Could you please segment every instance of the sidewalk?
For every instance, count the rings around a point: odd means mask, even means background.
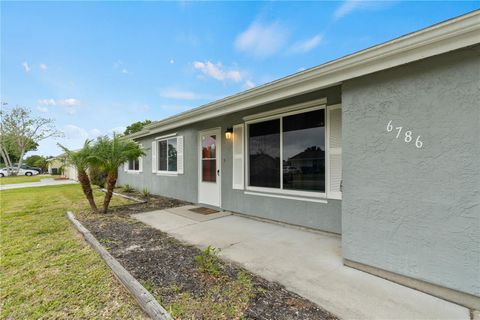
[[[235,215],[218,214],[210,218],[188,211],[192,206],[181,207],[132,215],[138,220],[170,234],[181,240],[203,248],[209,245],[222,249],[221,256],[236,262],[253,272],[271,281],[275,281],[344,319],[470,319],[469,310],[463,307],[418,291],[348,267],[343,266],[341,255],[341,240],[339,236],[255,220]]]
[[[78,183],[77,181],[69,180],[55,180],[52,178],[47,178],[37,182],[32,182],[13,184],[0,185],[0,190],[5,190],[21,188],[35,187],[50,186],[59,185],[70,184],[74,184]]]

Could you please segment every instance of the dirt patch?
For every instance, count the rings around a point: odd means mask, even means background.
[[[149,210],[155,210],[184,205],[185,202],[163,197],[151,197],[147,203],[124,206],[115,208],[115,214],[80,216],[81,221],[122,265],[150,291],[169,312],[179,319],[287,319],[337,319],[336,317],[307,300],[287,290],[279,284],[268,281],[251,273],[232,263],[220,260],[218,266],[219,273],[215,276],[207,272],[200,272],[195,257],[202,256],[202,251],[195,247],[182,243],[169,235],[129,217],[130,214]],[[132,196],[139,196],[135,194],[128,194]]]

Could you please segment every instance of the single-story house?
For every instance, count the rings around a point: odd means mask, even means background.
[[[73,166],[68,164],[66,160],[65,154],[62,154],[47,160],[48,164],[48,173],[54,175],[61,175],[66,178],[77,181],[78,179],[78,174],[76,168]]]
[[[472,308],[480,308],[480,11],[475,11],[318,66],[150,124],[141,131],[129,136],[144,147],[147,155],[129,163],[119,170],[119,184],[128,184],[141,190],[147,188],[150,192],[252,216],[325,231],[341,235],[344,264],[406,285]]]

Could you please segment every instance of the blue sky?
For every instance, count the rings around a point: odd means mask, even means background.
[[[1,100],[12,105],[29,106],[36,115],[54,118],[59,129],[65,132],[65,138],[43,141],[35,154],[54,155],[60,153],[55,143],[60,142],[68,147],[77,148],[88,138],[123,130],[129,123],[146,119],[157,120],[325,62],[471,11],[480,8],[480,2],[400,2],[331,1],[327,2],[18,2],[1,2]]]

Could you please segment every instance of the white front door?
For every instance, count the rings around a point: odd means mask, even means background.
[[[199,146],[198,150],[199,156],[199,179],[198,202],[202,204],[212,205],[210,206],[220,207],[221,177],[221,129],[214,129],[200,132],[199,139]]]

